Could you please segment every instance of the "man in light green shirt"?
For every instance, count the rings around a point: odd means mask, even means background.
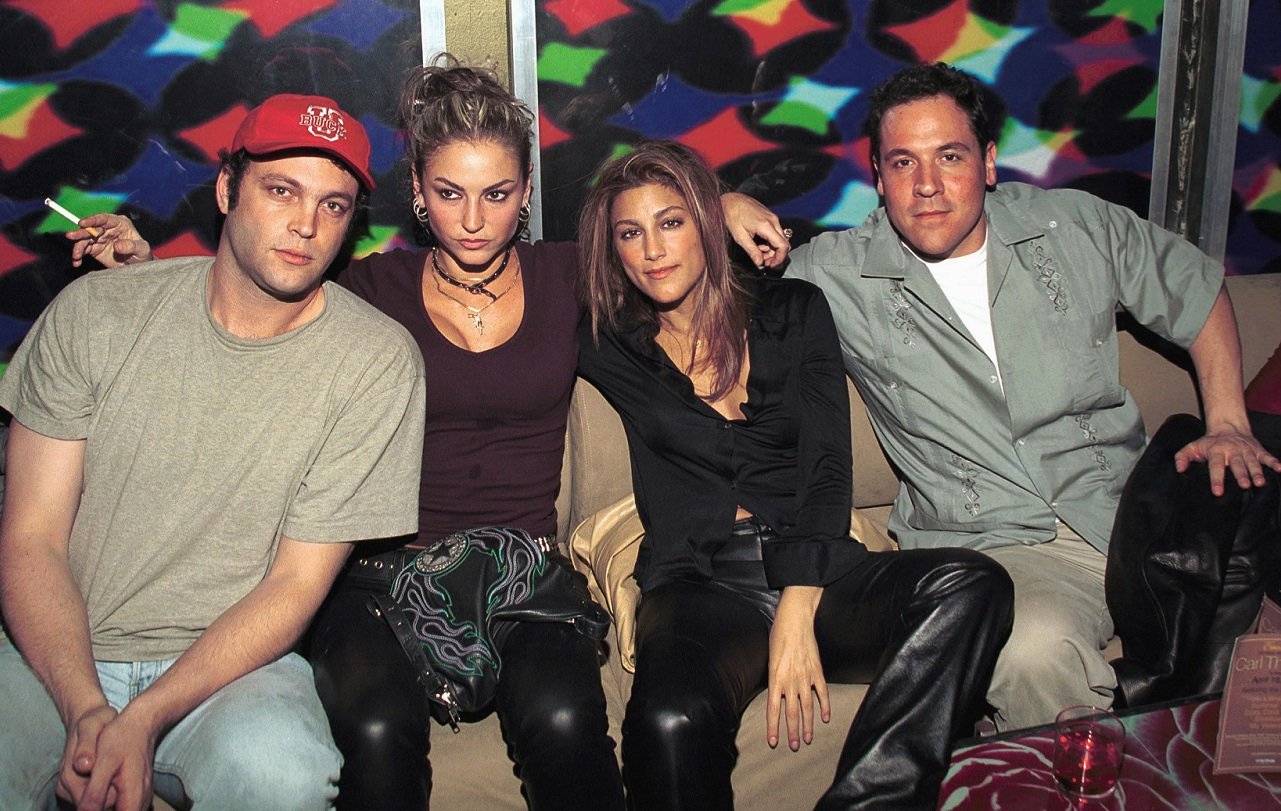
[[[1178,466],[1207,461],[1217,493],[1226,472],[1243,487],[1263,483],[1262,466],[1281,467],[1251,436],[1242,403],[1239,349],[1230,301],[1222,288],[1222,267],[1185,242],[1120,208],[1081,192],[996,183],[996,151],[976,81],[941,64],[903,70],[874,93],[868,129],[882,207],[857,229],[826,234],[792,252],[787,274],[813,281],[824,290],[833,309],[848,370],[865,402],[876,434],[903,478],[889,526],[902,547],[965,546],[988,552],[1009,570],[1016,586],[1015,627],[988,692],[999,729],[1010,729],[1048,722],[1067,704],[1110,705],[1117,680],[1101,652],[1113,632],[1103,588],[1108,541],[1122,488],[1146,441],[1138,407],[1119,382],[1115,320],[1118,307],[1192,354],[1205,398],[1208,434],[1179,452]]]

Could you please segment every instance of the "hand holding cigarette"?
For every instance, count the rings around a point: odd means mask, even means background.
[[[50,198],[45,197],[43,202],[46,206],[78,226],[82,218],[78,217],[61,205]],[[102,229],[91,227],[83,227],[83,230],[87,231],[91,237],[96,238],[102,234]]]
[[[65,236],[72,241],[72,265],[79,268],[86,256],[93,258],[107,268],[153,260],[151,246],[139,233],[130,219],[121,215],[101,213],[79,218],[52,200],[45,199],[46,205],[79,225],[79,229],[68,232]]]

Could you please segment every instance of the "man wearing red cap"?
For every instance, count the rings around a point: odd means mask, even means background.
[[[325,97],[274,96],[248,115],[224,158],[215,189],[226,220],[215,257],[168,260],[109,274],[90,274],[68,286],[42,314],[0,381],[0,405],[13,414],[8,450],[8,481],[0,527],[0,600],[8,641],[0,649],[0,809],[46,808],[55,793],[81,809],[144,809],[154,792],[175,805],[199,809],[324,808],[333,800],[340,763],[306,663],[291,650],[356,541],[415,532],[424,397],[422,360],[405,330],[321,276],[344,243],[357,204],[372,186],[367,138],[359,122]]]

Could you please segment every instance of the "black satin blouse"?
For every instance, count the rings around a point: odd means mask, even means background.
[[[727,542],[740,505],[775,529],[777,537],[763,546],[765,573],[770,586],[826,585],[854,568],[869,552],[848,536],[852,476],[848,394],[837,336],[828,304],[818,287],[799,279],[745,279],[752,301],[747,331],[750,366],[742,420],[728,420],[696,396],[691,382],[641,328],[605,331],[595,347],[587,324],[581,330],[579,373],[600,390],[622,417],[629,443],[633,483],[639,515],[646,530],[635,575],[643,591],[684,576],[711,578],[710,557]]]

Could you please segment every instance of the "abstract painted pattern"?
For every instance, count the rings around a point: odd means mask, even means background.
[[[1219,699],[1156,708],[1123,717],[1126,734],[1124,758],[1120,774],[1119,795],[1106,801],[1088,802],[1082,808],[1136,811],[1219,811],[1223,809],[1281,809],[1281,775],[1265,773],[1214,774],[1212,769],[1219,721],[1220,703]],[[1038,727],[967,745],[963,743],[954,752],[940,792],[939,811],[1000,811],[1004,809],[1066,809],[1070,807],[1058,792],[1051,768],[1054,746],[1053,727]]]
[[[1001,178],[1082,188],[1146,213],[1153,137],[1162,0],[627,0],[547,0],[538,4],[540,117],[546,236],[570,238],[583,190],[598,163],[644,137],[673,137],[700,149],[728,182],[768,202],[804,240],[819,230],[856,225],[877,203],[861,127],[869,89],[910,61],[944,59],[980,75],[1005,101],[998,160]],[[48,196],[80,214],[112,210],[132,216],[162,256],[211,252],[217,240],[212,190],[219,149],[251,106],[273,92],[321,92],[339,99],[370,131],[378,187],[355,248],[357,256],[414,242],[392,116],[401,74],[420,59],[418,0],[0,0],[0,302],[0,362],[61,287],[76,276],[60,233],[70,226],[40,204]],[[1234,274],[1281,270],[1281,26],[1281,1],[1251,2],[1227,263]]]
[[[1241,117],[1238,134],[1227,257],[1230,272],[1281,272],[1281,46],[1281,0],[1250,3],[1243,80]]]
[[[418,0],[192,0],[0,0],[0,227],[0,361],[56,292],[79,273],[68,263],[69,248],[61,234],[73,226],[41,204],[49,196],[80,216],[100,211],[129,214],[161,256],[211,254],[216,244],[217,214],[212,187],[217,172],[218,150],[228,144],[246,111],[275,92],[310,92],[331,96],[363,122],[373,144],[372,167],[378,183],[366,222],[358,223],[357,255],[413,242],[407,187],[398,165],[401,149],[394,131],[395,104],[404,69],[421,61]]]
[[[857,225],[878,203],[861,126],[872,87],[911,62],[943,60],[974,73],[1003,100],[997,164],[1002,179],[1087,190],[1146,215],[1149,199],[1163,0],[708,0],[699,3],[682,0],[549,0],[539,5],[539,88],[545,230],[552,237],[572,236],[578,202],[597,165],[643,138],[673,138],[699,150],[727,183],[770,204],[803,241],[818,231]],[[1264,64],[1248,70],[1259,138],[1257,166],[1235,206],[1252,205],[1250,239],[1261,243],[1248,258],[1233,252],[1228,261],[1234,272],[1259,272],[1281,252],[1281,229],[1272,217],[1281,212],[1280,127],[1281,68],[1277,68],[1275,20],[1281,3],[1252,3],[1251,27],[1274,27],[1271,35],[1252,32],[1251,50]],[[1246,251],[1244,234],[1230,249]]]

